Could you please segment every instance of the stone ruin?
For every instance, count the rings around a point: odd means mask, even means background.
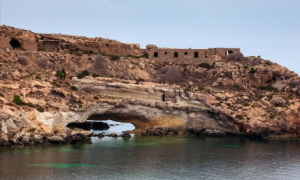
[[[0,49],[8,49],[32,51],[39,51],[37,50],[53,52],[54,51],[77,52],[79,51],[87,53],[99,53],[108,55],[127,56],[133,56],[137,57],[146,55],[150,60],[162,62],[170,62],[196,64],[206,62],[210,62],[224,56],[234,53],[240,53],[240,48],[220,48],[198,49],[181,49],[159,48],[155,45],[147,45],[146,49],[141,49],[139,44],[130,44],[122,43],[118,41],[101,38],[92,38],[55,34],[38,34],[30,31],[4,26],[0,26]]]

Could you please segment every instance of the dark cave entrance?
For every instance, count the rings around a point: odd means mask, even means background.
[[[164,103],[165,101],[165,94],[162,94],[161,99]]]
[[[121,135],[122,133],[139,134],[145,131],[147,127],[151,125],[151,121],[142,116],[134,115],[136,114],[118,113],[113,113],[107,112],[103,114],[94,114],[87,118],[88,119],[84,122],[79,123],[77,122],[68,124],[67,127],[71,129],[75,129],[76,128],[85,130],[93,132],[96,134],[110,134],[114,133],[118,135]]]
[[[71,129],[77,128],[89,131],[92,130],[104,130],[109,129],[109,125],[107,123],[101,122],[97,122],[85,121],[87,122],[79,123],[71,123],[66,126]]]
[[[21,45],[19,41],[15,39],[12,39],[10,42],[11,47],[14,49],[21,49]]]

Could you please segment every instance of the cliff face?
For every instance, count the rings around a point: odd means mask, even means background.
[[[99,115],[103,118],[112,117],[124,122],[131,122],[141,131],[146,130],[147,126],[180,127],[198,134],[214,133],[221,134],[251,135],[269,137],[297,137],[300,130],[300,119],[299,78],[297,74],[277,64],[258,57],[244,57],[240,54],[233,54],[226,56],[216,56],[208,63],[199,62],[190,64],[184,61],[172,62],[150,60],[145,57],[133,57],[131,53],[140,48],[136,45],[125,45],[116,41],[105,40],[107,54],[90,49],[85,49],[78,44],[87,42],[84,37],[36,34],[27,31],[11,29],[7,27],[0,27],[0,40],[9,44],[0,43],[0,136],[3,140],[19,141],[20,132],[29,137],[34,134],[54,133],[62,136],[72,132],[66,126],[73,122],[84,122],[91,116]],[[50,52],[40,49],[36,51],[29,47],[40,47],[39,41],[43,36],[48,41],[61,38],[60,45],[64,48]],[[22,45],[13,49],[10,42],[12,38],[18,39]],[[67,46],[67,42],[73,42],[76,46]],[[100,42],[105,41],[101,38],[95,38]],[[141,55],[139,50],[136,55]]]

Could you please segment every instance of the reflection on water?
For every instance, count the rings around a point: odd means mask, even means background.
[[[300,147],[299,141],[263,141],[253,140],[235,137],[233,138],[204,138],[189,136],[178,136],[174,137],[144,137],[122,138],[112,138],[106,137],[101,139],[93,138],[93,144],[81,146],[62,146],[40,147],[10,150],[0,150],[0,180],[12,180],[16,179],[29,180],[42,180],[62,179],[66,180],[97,179],[223,179],[227,180],[236,179],[299,179],[300,157],[299,151]]]
[[[97,166],[85,164],[65,164],[55,163],[51,163],[49,164],[29,164],[26,166],[31,167],[53,167],[62,169],[67,168],[82,167],[97,167]]]
[[[93,130],[91,131],[97,134],[101,133],[110,134],[114,133],[120,135],[118,134],[122,134],[123,131],[131,131],[135,129],[134,125],[130,123],[123,123],[111,120],[101,120],[100,122],[103,122],[108,124],[110,128],[106,130]],[[92,120],[87,120],[90,121],[94,121]],[[99,122],[99,120],[97,121]]]

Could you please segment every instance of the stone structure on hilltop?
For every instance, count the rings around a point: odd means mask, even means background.
[[[226,56],[233,53],[240,53],[240,49],[238,48],[219,48],[199,49],[179,49],[161,48],[157,48],[156,45],[148,45],[146,51],[149,56],[149,59],[154,60],[160,59],[158,60],[161,61],[181,61],[186,63],[187,61],[191,62],[198,61],[204,62],[202,61],[209,61],[213,60],[218,56],[223,57],[221,56]]]
[[[92,38],[55,34],[36,34],[30,31],[13,28],[5,26],[0,26],[0,49],[21,49],[29,51],[35,51],[39,50],[51,52],[64,50],[69,52],[82,51],[86,53],[99,53],[123,56],[147,56],[151,60],[158,60],[162,62],[168,62],[173,61],[185,63],[188,61],[192,64],[202,62],[208,62],[217,58],[217,56],[222,57],[232,53],[240,53],[240,49],[236,48],[220,48],[198,49],[181,49],[159,48],[155,45],[147,45],[146,49],[141,49],[139,44],[132,44],[122,43],[118,41],[101,38]]]

